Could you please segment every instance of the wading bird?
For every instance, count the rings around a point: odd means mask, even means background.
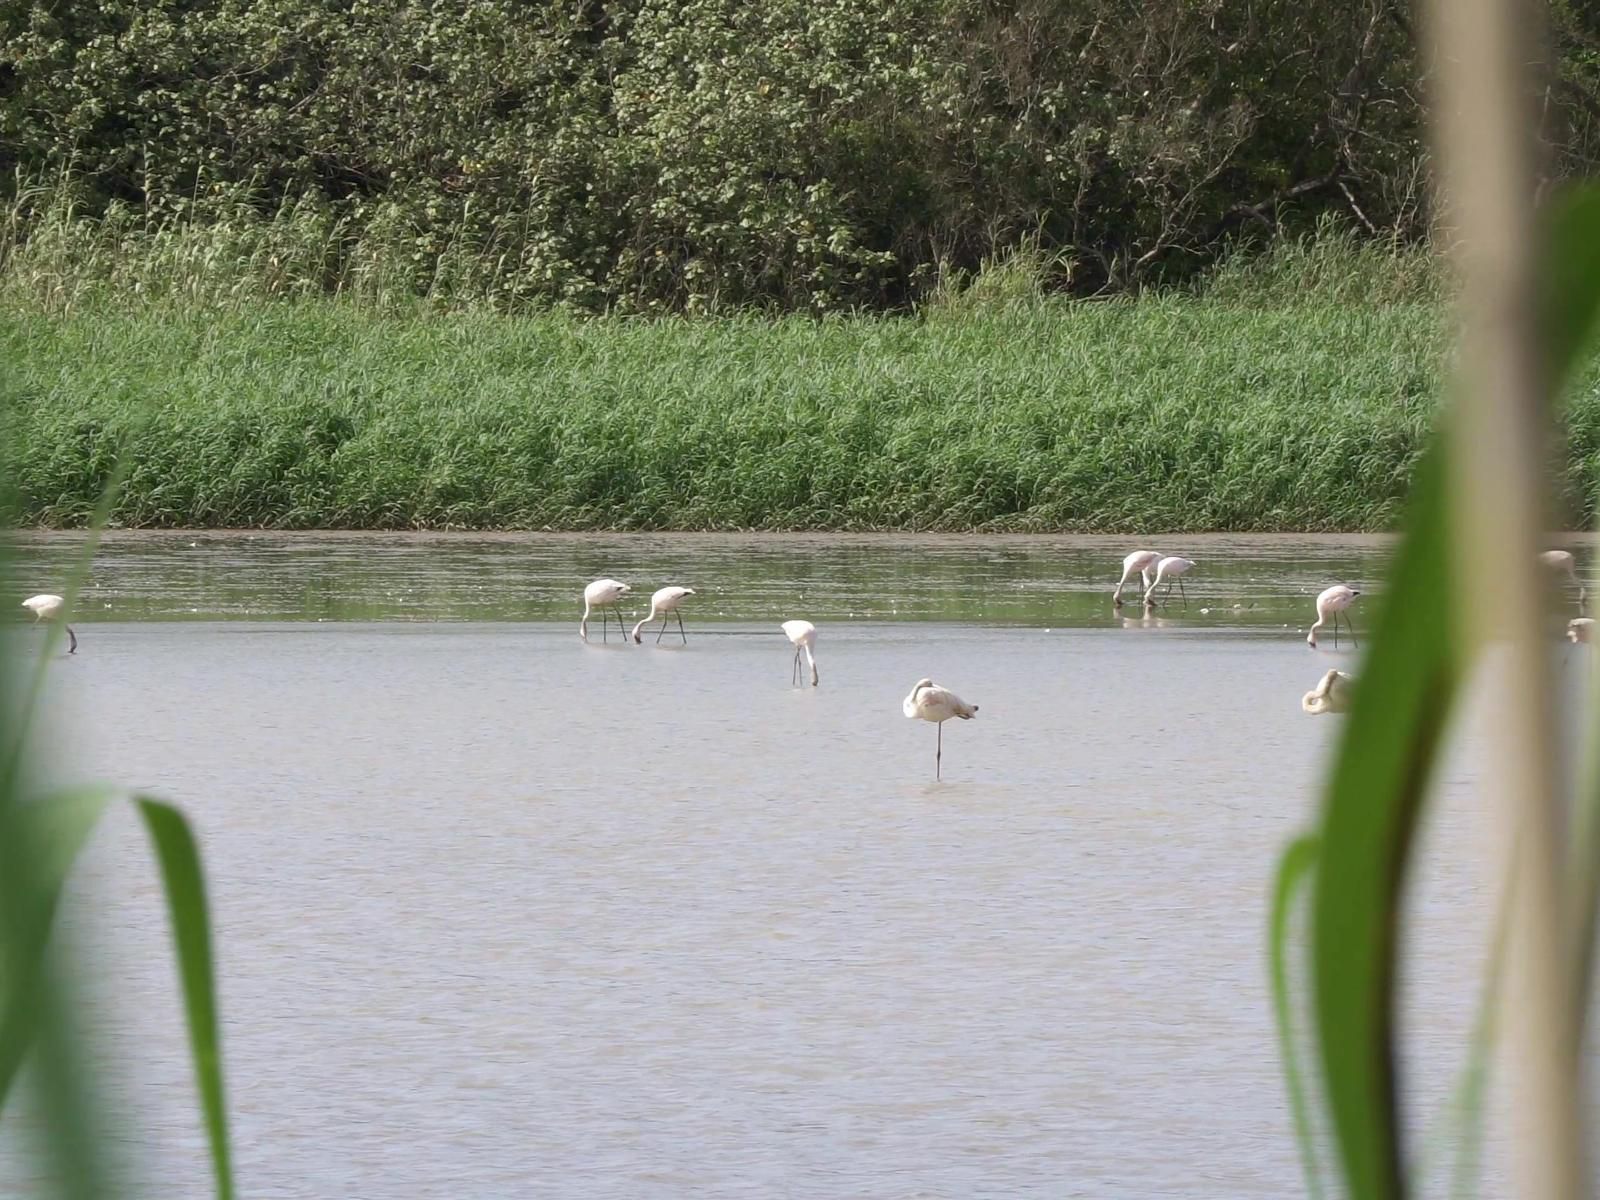
[[[1568,623],[1566,637],[1569,642],[1587,644],[1592,643],[1594,626],[1596,622],[1593,618],[1580,617],[1572,619]]]
[[[812,687],[818,686],[819,678],[813,651],[816,639],[816,628],[811,622],[803,620],[791,620],[781,623],[783,631],[795,648],[791,684],[796,684],[800,681],[801,661],[802,651],[810,669]]]
[[[1170,556],[1160,559],[1156,566],[1154,577],[1144,595],[1144,602],[1147,606],[1153,603],[1152,598],[1154,592],[1165,579],[1167,588],[1163,598],[1169,597],[1174,581],[1178,585],[1185,609],[1187,604],[1181,576],[1197,565],[1191,560],[1175,556]]]
[[[631,590],[629,585],[613,579],[605,578],[590,582],[584,589],[584,612],[580,624],[580,637],[587,642],[587,623],[592,611],[599,609],[602,617],[602,639],[607,640],[608,611],[614,612],[618,621],[619,634],[623,634],[626,643],[625,624],[619,603],[620,598]]]
[[[1579,589],[1578,604],[1580,614],[1584,609],[1586,598],[1586,588],[1582,579],[1577,573],[1574,555],[1570,551],[1560,550],[1551,550],[1540,553],[1539,560],[1542,565],[1553,574],[1564,577],[1567,582],[1577,585]]]
[[[1147,550],[1137,550],[1126,556],[1123,561],[1122,575],[1113,593],[1114,605],[1121,605],[1120,597],[1122,590],[1133,576],[1139,575],[1146,590],[1151,586],[1153,569],[1162,556],[1159,552]]]
[[[655,641],[659,643],[667,625],[668,614],[676,614],[681,636],[685,645],[687,640],[679,607],[684,598],[695,594],[693,589],[677,586],[670,586],[659,589],[652,594],[650,613],[636,625],[631,634],[636,644],[641,641],[640,630],[658,615],[662,618],[662,626]]]
[[[1308,632],[1307,643],[1313,650],[1317,648],[1316,632],[1332,619],[1334,633],[1334,645],[1338,647],[1338,628],[1339,614],[1345,611],[1362,593],[1343,585],[1333,585],[1320,593],[1315,600],[1317,618]],[[1347,614],[1344,619],[1354,645],[1355,636]]]
[[[61,617],[65,610],[65,602],[62,596],[51,594],[39,594],[31,597],[21,602],[21,606],[33,612],[36,625],[40,620],[53,621]],[[75,653],[77,646],[77,638],[69,624],[65,628],[69,641],[69,654]]]
[[[1304,694],[1301,705],[1305,712],[1316,715],[1328,713],[1341,713],[1347,711],[1351,702],[1352,676],[1331,668],[1324,675],[1315,689]]]
[[[938,729],[936,744],[936,779],[940,779],[942,752],[942,724],[953,717],[969,721],[980,711],[977,705],[968,704],[952,692],[925,678],[918,681],[903,702],[903,714],[910,719],[919,719],[935,723]]]

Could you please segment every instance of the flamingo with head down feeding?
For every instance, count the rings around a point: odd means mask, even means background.
[[[1139,576],[1145,588],[1151,587],[1153,569],[1163,556],[1158,551],[1144,550],[1137,550],[1124,557],[1122,575],[1113,593],[1114,606],[1121,606],[1120,596],[1123,589],[1134,575]]]
[[[800,677],[802,651],[810,669],[812,687],[818,686],[819,678],[813,651],[816,639],[816,628],[811,622],[803,620],[789,620],[782,623],[781,628],[795,648],[791,684],[799,683]]]
[[[53,621],[62,617],[65,611],[65,601],[63,597],[53,594],[38,594],[22,601],[20,605],[33,613],[35,625],[41,621]],[[75,653],[77,646],[77,638],[70,625],[64,625],[69,641],[69,654]]]
[[[652,596],[650,613],[636,625],[631,634],[636,644],[641,642],[640,630],[659,615],[663,623],[656,640],[658,645],[667,626],[669,614],[676,614],[681,636],[685,645],[687,640],[679,607],[685,598],[695,594],[694,589],[678,586],[669,586],[656,590]]]
[[[1339,614],[1345,611],[1362,593],[1345,585],[1334,585],[1324,590],[1316,597],[1315,604],[1317,618],[1308,632],[1307,643],[1312,649],[1317,649],[1317,631],[1332,620],[1334,632],[1334,645],[1338,647],[1338,628]],[[1344,619],[1353,643],[1356,639],[1347,614]]]
[[[1164,580],[1168,585],[1163,599],[1169,596],[1174,582],[1178,585],[1185,609],[1187,605],[1186,596],[1181,577],[1196,565],[1194,561],[1176,556],[1163,557],[1156,565],[1154,577],[1144,595],[1144,605],[1152,605],[1152,595]]]
[[[629,585],[613,579],[603,578],[589,583],[584,590],[584,612],[580,624],[580,637],[587,642],[587,623],[592,611],[599,608],[602,616],[602,639],[607,641],[608,612],[615,613],[620,633],[626,628],[619,604],[620,598],[631,590]]]

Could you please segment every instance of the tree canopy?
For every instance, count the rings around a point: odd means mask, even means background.
[[[469,258],[484,296],[503,307],[554,305],[639,312],[744,308],[814,311],[905,306],[959,273],[1020,251],[1034,255],[1052,286],[1085,293],[1180,278],[1206,266],[1237,238],[1299,230],[1332,211],[1371,237],[1421,238],[1432,224],[1422,99],[1429,78],[1405,4],[1376,0],[688,0],[0,0],[0,163],[16,221],[27,222],[26,182],[69,178],[80,212],[131,211],[146,221],[223,221],[312,213],[328,227],[331,259],[375,238],[420,291],[449,262]],[[1600,17],[1587,5],[1551,0],[1556,35],[1543,109],[1551,177],[1590,172],[1600,151]]]

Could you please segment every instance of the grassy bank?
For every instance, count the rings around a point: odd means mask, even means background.
[[[1043,300],[1003,271],[917,317],[633,322],[373,306],[348,299],[117,300],[115,292],[79,291],[69,305],[13,285],[0,324],[10,461],[24,524],[73,525],[85,520],[123,444],[134,464],[114,519],[127,526],[642,529],[1366,530],[1392,525],[1435,411],[1446,328],[1438,301],[1383,268],[1363,274],[1310,253],[1224,273],[1205,293],[1096,303]],[[1576,410],[1566,469],[1569,498],[1594,494],[1600,409],[1591,372]],[[1566,516],[1588,520],[1586,503]]]

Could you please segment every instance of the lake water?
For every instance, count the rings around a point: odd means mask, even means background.
[[[57,779],[109,778],[180,802],[200,834],[214,905],[230,1100],[241,1194],[250,1197],[1282,1197],[1302,1190],[1275,1048],[1264,969],[1267,890],[1279,849],[1307,824],[1340,719],[1306,717],[1297,702],[1330,664],[1353,670],[1354,654],[1306,649],[1311,595],[1333,581],[1376,586],[1387,550],[1381,539],[1193,538],[1156,545],[1197,559],[1186,597],[1146,617],[1108,602],[1126,539],[214,535],[114,535],[97,555],[80,610],[81,651],[52,672],[44,733]],[[66,916],[94,964],[96,1056],[110,1074],[130,1195],[205,1196],[209,1187],[160,895],[139,828],[118,813],[92,842]],[[1486,941],[1483,820],[1473,810],[1477,713],[1465,714],[1413,893],[1407,1036],[1416,1127],[1429,1128],[1457,1079]],[[636,620],[655,585],[687,584],[686,642],[578,641],[581,584],[605,573],[633,582]],[[899,700],[925,674],[982,706],[978,720],[947,725],[942,782],[933,781],[935,728],[902,717]],[[77,539],[36,536],[21,543],[18,593],[60,586]],[[37,1183],[26,1109],[0,1125],[0,1194],[27,1194]],[[791,688],[791,651],[776,623],[792,616],[817,622],[820,688]],[[13,625],[7,646],[23,660],[37,652],[41,631]],[[1501,1178],[1500,1139],[1490,1139],[1488,1195]]]

